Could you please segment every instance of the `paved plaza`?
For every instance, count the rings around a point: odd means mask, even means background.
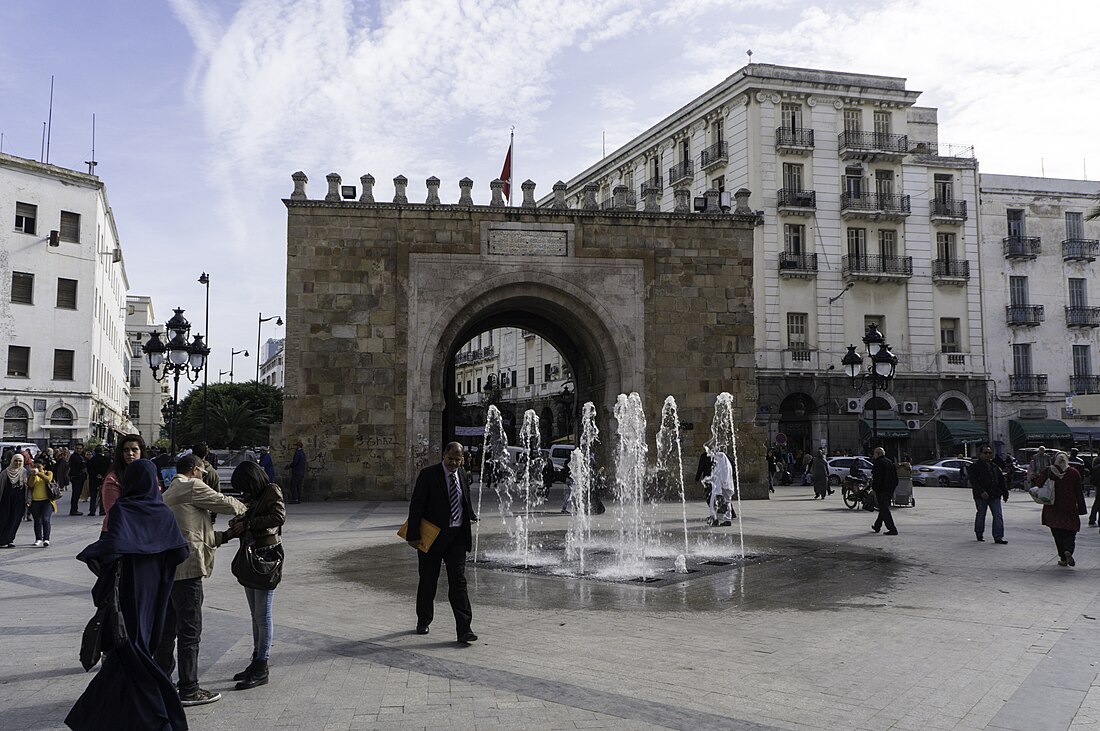
[[[221,553],[206,592],[200,677],[204,687],[224,693],[220,702],[187,710],[193,730],[248,729],[693,729],[1094,729],[1100,726],[1100,537],[1094,528],[1079,534],[1076,569],[1057,567],[1051,536],[1039,523],[1039,507],[1018,492],[1005,507],[1008,546],[974,542],[970,490],[917,488],[917,507],[894,511],[901,535],[892,538],[870,532],[873,514],[845,509],[837,494],[816,502],[809,487],[780,487],[773,499],[743,504],[746,546],[756,558],[744,567],[657,586],[615,585],[469,569],[477,643],[458,647],[442,581],[436,619],[428,636],[414,635],[415,557],[394,535],[408,508],[404,503],[327,502],[287,506],[285,578],[276,595],[270,685],[234,693],[230,677],[249,662],[251,639],[244,596],[229,571],[232,548]],[[98,520],[57,514],[52,547],[34,550],[31,524],[23,523],[15,549],[0,552],[0,725],[4,730],[61,728],[64,716],[89,680],[76,659],[80,633],[91,613],[91,573],[72,557],[98,534]],[[730,529],[704,529],[705,506],[690,503],[691,531],[730,534]],[[660,507],[662,529],[677,531],[682,513],[679,504]],[[481,539],[501,526],[486,504]],[[567,516],[546,514],[541,523],[548,530],[564,528]],[[613,525],[613,505],[602,521]]]

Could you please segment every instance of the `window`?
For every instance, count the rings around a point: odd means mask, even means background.
[[[862,113],[860,109],[844,109],[843,114],[844,132],[858,132],[862,131]]]
[[[491,348],[493,345],[493,331],[489,330],[487,334],[487,346]]]
[[[866,241],[866,230],[862,228],[849,228],[847,232],[848,256],[861,258],[867,256]]]
[[[56,308],[77,310],[77,298],[78,280],[63,278],[58,278],[57,283],[57,293]]]
[[[1027,305],[1029,301],[1028,280],[1027,276],[1010,276],[1009,281],[1010,304],[1013,306],[1020,306]]]
[[[725,192],[725,181],[724,176],[718,176],[713,179],[711,187],[716,190],[720,193]]]
[[[936,233],[937,253],[937,258],[948,261],[955,261],[957,256],[956,249],[956,235],[953,233]]]
[[[802,190],[803,174],[803,165],[791,163],[783,163],[782,169],[783,179],[783,188],[790,190],[797,191]]]
[[[36,234],[37,205],[17,202],[16,205],[15,230],[29,234]]]
[[[129,403],[129,418],[132,420],[136,420],[140,419],[140,401],[135,400],[131,400]]]
[[[472,392],[472,383],[470,379],[466,380],[466,393],[468,394]]]
[[[1082,278],[1068,278],[1069,304],[1072,307],[1088,307],[1087,299],[1086,279]]]
[[[892,130],[891,127],[891,113],[888,111],[878,110],[873,112],[873,118],[874,130],[876,134],[890,134]]]
[[[482,379],[483,378],[479,377],[476,379],[476,383],[478,392],[481,392],[482,388]]]
[[[845,168],[845,192],[852,198],[861,198],[863,194],[863,169],[859,166],[850,166]]]
[[[690,139],[684,138],[681,144],[681,157],[682,161],[688,161],[691,159],[690,150]]]
[[[552,368],[550,364],[544,364],[544,382],[548,382],[552,380]]]
[[[948,174],[934,174],[934,199],[937,201],[949,201],[953,200],[953,176]]]
[[[534,367],[528,367],[527,384],[532,386],[535,382],[535,371]]]
[[[1023,237],[1025,234],[1024,211],[1021,209],[1008,209],[1006,212],[1007,226],[1007,236],[1012,237]]]
[[[1031,348],[1031,344],[1013,344],[1013,373],[1017,376],[1027,376],[1032,375]]]
[[[28,435],[28,429],[29,415],[25,408],[14,406],[7,409],[4,415],[3,436],[5,438],[26,439]]]
[[[512,387],[518,386],[517,376],[517,372],[512,370],[509,382]]]
[[[74,380],[74,358],[75,350],[54,349],[53,380]]]
[[[1090,345],[1073,345],[1072,357],[1073,361],[1073,375],[1076,377],[1082,377],[1091,376],[1092,372],[1090,358]]]
[[[60,407],[55,409],[50,418],[50,424],[54,426],[73,426],[74,418],[73,414],[68,408]]]
[[[25,377],[29,376],[29,365],[30,347],[9,345],[8,350],[8,354],[7,375],[13,377]]]
[[[893,230],[879,230],[879,243],[880,255],[884,258],[897,256],[897,233]]]
[[[34,274],[22,272],[18,272],[12,271],[11,303],[33,304]]]
[[[479,334],[477,338],[477,349],[479,349],[480,350],[483,346],[483,338],[482,334]]]
[[[1066,232],[1066,238],[1073,240],[1084,238],[1083,219],[1083,214],[1079,212],[1065,212]]]
[[[798,104],[784,103],[781,107],[781,126],[786,129],[795,130],[802,128],[802,106]]]
[[[721,143],[724,139],[724,120],[720,117],[712,124],[713,134],[713,139],[714,143]]]
[[[960,352],[959,343],[959,329],[960,323],[959,319],[953,318],[940,318],[940,327],[941,353],[956,353]]]
[[[130,370],[130,386],[138,389],[141,385],[141,369],[137,368]]]
[[[804,225],[798,224],[784,224],[784,240],[785,252],[789,254],[800,255],[805,252],[805,229]]]
[[[75,243],[79,243],[80,225],[80,215],[69,211],[61,211],[60,216],[59,237],[61,241]]]
[[[876,191],[879,196],[892,196],[894,193],[894,182],[895,176],[893,170],[876,170],[875,175]]]
[[[788,345],[791,350],[804,350],[808,348],[807,329],[808,314],[804,313],[792,313],[787,313],[787,325]]]

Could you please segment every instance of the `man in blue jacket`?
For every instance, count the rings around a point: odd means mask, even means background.
[[[1001,503],[1009,500],[1009,491],[1004,474],[992,461],[993,451],[989,445],[982,445],[979,450],[979,460],[971,466],[968,472],[968,481],[972,489],[976,510],[974,529],[977,541],[984,541],[985,518],[987,510],[993,515],[993,524],[992,528],[995,544],[1006,544]]]
[[[303,442],[299,439],[296,443],[296,450],[291,462],[287,468],[291,475],[291,498],[290,502],[296,504],[301,502],[301,493],[305,477],[307,465],[307,461],[303,446]]]

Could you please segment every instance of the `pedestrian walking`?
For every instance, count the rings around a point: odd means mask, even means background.
[[[267,447],[259,447],[260,455],[258,463],[265,473],[270,483],[276,483],[276,476],[274,462],[269,450]]]
[[[107,456],[106,451],[102,446],[96,446],[93,452],[93,456],[87,461],[89,496],[89,515],[95,517],[98,508],[100,516],[106,515],[106,511],[101,502],[101,489],[103,482],[111,468],[112,460]]]
[[[1002,511],[1002,502],[1007,502],[1009,498],[1009,489],[1003,471],[992,462],[993,451],[990,445],[982,445],[979,450],[979,460],[971,466],[968,475],[968,480],[972,490],[976,508],[974,531],[978,542],[984,541],[984,533],[986,513],[992,513],[992,530],[995,544],[1006,544]]]
[[[768,450],[766,458],[767,462],[768,478],[769,492],[774,493],[775,489],[774,484],[777,478],[778,469],[778,459],[775,450]]]
[[[284,556],[280,537],[286,516],[285,506],[281,489],[277,484],[269,482],[266,475],[256,462],[243,462],[236,467],[231,478],[232,487],[241,494],[247,506],[246,512],[231,521],[225,538],[239,537],[241,546],[250,546],[258,557],[267,561],[282,561]],[[269,683],[269,660],[273,637],[273,604],[275,588],[258,589],[247,586],[237,578],[244,588],[251,618],[254,649],[250,665],[243,671],[234,675],[235,690],[245,690]]]
[[[708,525],[723,527],[732,526],[732,518],[737,516],[732,507],[735,490],[733,468],[729,458],[718,444],[714,442],[709,442],[707,448],[714,465],[709,478],[710,489]],[[718,498],[722,498],[725,504],[722,516],[717,516]]]
[[[52,514],[56,511],[56,503],[49,493],[49,484],[54,481],[54,473],[46,467],[50,461],[44,459],[42,463],[36,463],[31,466],[27,479],[26,498],[26,504],[30,509],[33,521],[36,547],[46,547],[50,546]]]
[[[79,509],[79,502],[85,486],[86,476],[86,461],[82,451],[78,449],[71,452],[68,462],[69,466],[70,494],[70,502],[69,515],[80,515],[84,514]]]
[[[823,501],[827,495],[834,492],[829,486],[829,478],[828,465],[825,454],[824,448],[819,448],[812,459],[811,468],[814,490],[814,500],[820,497]]]
[[[881,447],[876,447],[872,454],[873,460],[872,464],[871,487],[874,492],[878,510],[878,515],[872,527],[874,532],[878,533],[884,525],[887,529],[885,535],[899,535],[893,520],[890,508],[894,493],[898,484],[898,477],[896,465],[885,455],[885,450]]]
[[[1094,489],[1095,495],[1091,511],[1089,517],[1089,526],[1095,527],[1097,524],[1097,518],[1100,513],[1100,455],[1094,459],[1091,469],[1090,478],[1090,483]]]
[[[26,508],[27,471],[24,465],[24,457],[20,452],[14,452],[10,457],[8,465],[0,474],[0,548],[15,548],[14,542]]]
[[[1027,478],[1030,481],[1034,481],[1039,474],[1050,466],[1051,462],[1050,456],[1047,453],[1045,446],[1039,446],[1028,467]]]
[[[1082,478],[1077,469],[1070,465],[1068,456],[1064,453],[1059,453],[1051,465],[1036,475],[1032,482],[1036,485],[1043,485],[1048,479],[1054,481],[1054,503],[1042,506],[1042,524],[1050,529],[1058,554],[1060,566],[1075,566],[1074,556],[1076,535],[1080,529],[1080,516],[1087,512],[1083,489]]]
[[[187,722],[177,689],[152,657],[155,641],[160,637],[176,568],[188,555],[188,547],[168,506],[163,502],[154,465],[145,459],[132,463],[123,474],[121,495],[112,507],[106,533],[76,556],[98,577],[91,593],[97,608],[116,601],[127,635],[119,644],[107,648],[100,668],[64,720],[73,731],[117,731],[121,729],[155,729],[159,731],[185,731]]]
[[[296,443],[296,449],[291,462],[287,468],[291,475],[291,502],[295,504],[300,503],[308,461],[304,449],[303,442],[299,439]]]
[[[121,482],[127,466],[140,459],[144,459],[148,456],[143,438],[136,434],[130,434],[121,438],[116,446],[112,464],[103,480],[100,490],[100,504],[104,514],[108,513],[121,494]],[[104,517],[102,524],[102,530],[106,532],[108,519]]]

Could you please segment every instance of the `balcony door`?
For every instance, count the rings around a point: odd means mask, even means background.
[[[877,135],[888,135],[892,133],[891,122],[891,113],[887,111],[875,111],[873,116],[874,130]]]
[[[1065,212],[1066,232],[1066,238],[1070,240],[1079,240],[1084,238],[1083,214],[1079,212]]]
[[[846,167],[845,178],[845,191],[850,198],[854,200],[862,198],[863,192],[863,171],[861,167],[857,166]]]
[[[887,199],[894,194],[894,181],[895,179],[894,172],[890,170],[878,170],[875,174],[876,192],[881,199]]]
[[[1032,376],[1031,344],[1013,344],[1013,374],[1018,377],[1023,376]]]
[[[1020,209],[1010,209],[1006,211],[1007,223],[1007,236],[1012,237],[1021,237],[1025,236],[1025,228],[1024,211]]]
[[[937,252],[937,258],[944,261],[955,261],[957,258],[956,245],[956,236],[952,233],[939,232],[936,234]]]
[[[934,177],[934,200],[945,202],[949,202],[953,200],[953,176],[945,174],[936,174]]]
[[[793,192],[803,190],[803,165],[792,163],[783,163],[782,173],[783,175],[783,188]]]
[[[1082,308],[1088,306],[1088,302],[1086,284],[1086,279],[1082,278],[1070,278],[1068,282],[1069,306],[1075,308]]]
[[[785,103],[781,108],[781,126],[785,129],[795,131],[802,128],[802,105]]]
[[[1028,278],[1025,276],[1011,276],[1009,282],[1010,305],[1015,306],[1023,306],[1027,305],[1029,301],[1028,290]]]
[[[1073,361],[1073,374],[1075,378],[1087,377],[1092,375],[1090,352],[1090,346],[1086,345],[1073,345],[1072,357]]]

